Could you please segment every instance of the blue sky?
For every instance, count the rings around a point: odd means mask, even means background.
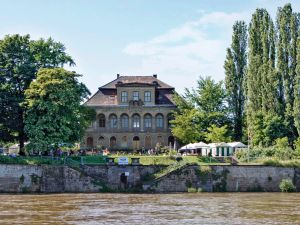
[[[232,24],[237,20],[244,20],[248,23],[255,8],[266,8],[275,20],[277,7],[291,2],[294,10],[300,12],[300,1],[268,0],[254,0],[250,1],[234,0],[194,0],[130,0],[109,0],[105,1],[87,0],[53,0],[49,1],[33,0],[22,1],[10,0],[0,0],[1,11],[0,16],[0,39],[6,34],[30,34],[33,39],[50,37],[65,44],[67,51],[75,60],[76,66],[70,69],[83,74],[82,80],[88,87],[92,93],[96,91],[98,87],[116,78],[116,74],[127,75],[147,75],[158,74],[158,78],[174,86],[178,92],[182,93],[185,87],[190,88],[195,86],[197,78],[201,75],[210,76],[217,80],[224,79],[223,63],[225,58],[226,48],[230,45]]]

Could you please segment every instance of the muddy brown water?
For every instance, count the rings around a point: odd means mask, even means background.
[[[17,224],[164,224],[264,224],[300,224],[300,193],[287,194],[283,193],[198,193],[196,194],[62,194],[40,195],[8,195],[4,194],[0,195],[0,224],[6,225]]]

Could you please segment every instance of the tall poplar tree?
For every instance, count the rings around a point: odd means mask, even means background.
[[[300,31],[299,29],[297,44],[297,59],[296,74],[295,78],[294,95],[294,120],[295,126],[297,129],[298,135],[300,135]]]
[[[230,48],[227,49],[227,53],[226,58],[224,65],[225,73],[225,84],[228,96],[229,108],[233,118],[234,136],[235,140],[241,140],[243,132],[242,130],[243,126],[243,122],[244,100],[245,100],[243,84],[245,77],[247,62],[247,55],[246,51],[247,47],[247,27],[244,21],[236,21],[233,27],[232,43]]]
[[[290,141],[295,139],[297,135],[297,132],[294,125],[294,91],[296,72],[297,58],[297,41],[299,25],[298,17],[292,10],[291,4],[287,4],[282,8],[278,8],[277,17],[277,28],[278,32],[277,45],[277,69],[279,77],[283,84],[283,92],[284,116],[289,132],[288,134]]]
[[[275,64],[275,40],[274,25],[268,12],[264,9],[257,9],[253,15],[249,27],[249,50],[248,59],[249,61],[247,73],[247,83],[246,87],[247,91],[247,100],[246,104],[247,108],[247,121],[250,137],[253,141],[252,145],[262,144],[263,142],[261,136],[263,132],[264,125],[263,124],[265,117],[271,114],[276,114],[278,108],[277,93],[278,89],[276,81]],[[255,136],[259,134],[259,138]]]

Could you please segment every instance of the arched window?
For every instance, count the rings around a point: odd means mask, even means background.
[[[114,136],[110,138],[110,147],[112,148],[116,147],[116,136],[115,138]]]
[[[156,117],[156,128],[163,128],[164,126],[164,118],[162,114],[158,114]]]
[[[140,116],[138,114],[134,114],[132,118],[132,127],[135,129],[139,129],[140,127]]]
[[[145,129],[153,127],[152,126],[152,116],[150,114],[146,114],[144,117],[144,127]]]
[[[98,145],[102,146],[100,147],[104,146],[104,137],[102,136],[101,135],[98,139]]]
[[[111,114],[109,117],[109,124],[110,128],[117,128],[117,116],[115,114]]]
[[[99,127],[100,127],[104,128],[105,126],[105,121],[106,123],[105,119],[105,115],[103,114],[101,114],[98,116],[99,120]]]
[[[121,127],[124,128],[128,128],[129,126],[129,118],[127,114],[122,114],[121,117]]]

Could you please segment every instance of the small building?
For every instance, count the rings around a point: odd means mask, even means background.
[[[179,151],[181,153],[191,154],[204,155],[208,155],[209,147],[207,144],[203,142],[198,142],[200,143],[191,143],[180,148]]]
[[[241,142],[232,142],[227,144],[230,146],[230,150],[234,153],[233,154],[237,151],[244,150],[248,148],[249,147]]]
[[[211,156],[216,157],[230,156],[233,155],[233,150],[234,149],[230,148],[230,145],[224,142],[220,142],[222,143],[212,143],[208,144],[209,148],[210,148]]]

